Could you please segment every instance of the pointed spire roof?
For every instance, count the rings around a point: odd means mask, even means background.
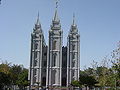
[[[39,13],[38,11],[37,22],[36,20],[36,25],[40,25],[41,27],[39,19]]]
[[[58,0],[56,0],[56,6],[54,16],[52,20],[52,22],[51,29],[54,30],[60,30],[61,28],[60,20],[58,16]]]
[[[77,27],[77,25],[75,23],[75,14],[73,14],[73,19],[71,27],[70,32],[74,33],[78,32]]]
[[[73,14],[73,21],[72,26],[76,26],[75,21],[75,14]]]
[[[60,21],[58,15],[58,0],[56,0],[56,5],[55,14],[53,20],[53,21],[58,22]]]
[[[34,29],[35,32],[42,32],[41,26],[39,18],[39,11],[38,13],[37,20],[36,21]]]
[[[59,20],[57,8],[56,7],[55,14],[53,20],[53,21],[57,21],[58,23]]]

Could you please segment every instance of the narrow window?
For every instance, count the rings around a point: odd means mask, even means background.
[[[45,63],[43,65],[44,67],[48,65],[47,64],[45,60],[43,63]]]
[[[53,67],[56,66],[56,54],[53,54]]]
[[[38,49],[38,45],[39,44],[35,43],[35,49]]]
[[[53,76],[52,74],[53,78],[53,84],[55,84],[56,78],[55,79],[56,75],[56,70],[53,70]]]
[[[57,49],[56,48],[56,41],[53,41],[53,50]]]
[[[73,76],[72,80],[76,79],[75,78],[75,72],[76,71],[72,70],[72,78]]]
[[[33,79],[34,83],[36,82],[36,77],[35,75]]]
[[[38,54],[37,52],[33,53],[35,54],[35,60],[37,58]]]
[[[73,53],[72,58],[75,59],[75,53]]]
[[[74,51],[75,49],[75,45],[73,43],[72,48]]]
[[[37,75],[37,69],[34,70],[34,75]]]
[[[34,60],[34,66],[37,66],[37,60]]]
[[[72,67],[75,67],[75,61],[72,62]]]

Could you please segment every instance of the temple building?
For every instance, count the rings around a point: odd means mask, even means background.
[[[48,41],[48,45],[46,44],[44,36],[42,27],[39,20],[39,13],[37,19],[37,20],[33,29],[33,31],[31,34],[31,43],[30,62],[30,68],[29,72],[30,90],[39,90],[34,88],[37,87],[43,86],[48,88],[57,86],[60,87],[62,86],[69,87],[69,86],[73,80],[79,80],[80,61],[80,35],[79,35],[77,26],[75,22],[75,16],[73,16],[73,21],[71,26],[69,32],[68,36],[66,37],[67,41],[67,46],[63,46],[63,31],[65,30],[62,30],[60,20],[58,16],[58,11],[56,7],[54,16],[52,22],[52,23],[48,32],[49,34]]]

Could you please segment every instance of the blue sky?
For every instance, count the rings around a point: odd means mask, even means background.
[[[81,37],[81,44],[80,42],[81,48],[80,52],[81,58],[81,68],[82,70],[86,64],[87,67],[91,66],[92,61],[94,60],[98,62],[99,62],[114,49],[116,48],[117,44],[117,43],[120,39],[120,0],[60,0],[59,5],[58,11],[60,20],[61,20],[61,24],[64,38],[63,39],[64,45],[66,45],[66,43],[68,32],[72,23],[72,19],[73,15],[74,12],[76,17],[76,21]],[[50,27],[51,22],[54,15],[55,7],[55,0],[2,0],[2,4],[0,6],[0,59],[1,57],[0,62],[3,61],[7,60],[9,62],[17,64],[22,64],[26,67],[28,68],[29,67],[30,47],[30,35],[34,26],[34,24],[36,21],[38,10],[39,12],[40,20],[45,37],[46,43],[48,43],[48,31]]]

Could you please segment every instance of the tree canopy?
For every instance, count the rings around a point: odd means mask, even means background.
[[[20,89],[20,90],[24,90],[25,88],[28,84],[28,69],[24,68],[23,65],[19,65],[15,64],[11,65],[11,63],[5,62],[1,64],[0,65],[0,90],[2,90],[4,86],[18,85]]]

